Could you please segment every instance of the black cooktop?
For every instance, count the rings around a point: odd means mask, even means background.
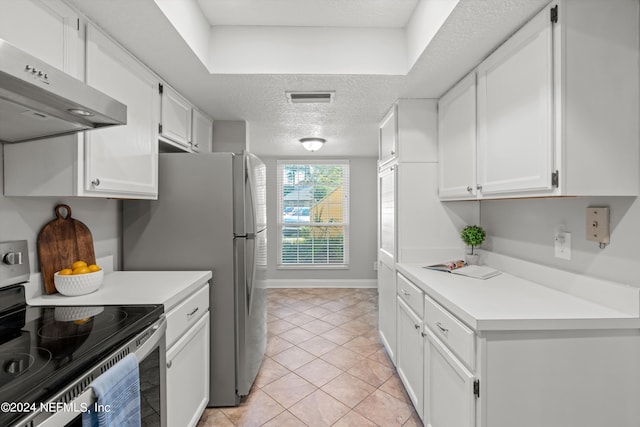
[[[163,311],[163,305],[54,307],[31,307],[24,303],[24,288],[20,285],[0,289],[0,403],[16,404],[15,409],[24,404],[44,402],[151,324],[158,320]],[[0,425],[7,425],[27,415],[25,412],[0,410]]]

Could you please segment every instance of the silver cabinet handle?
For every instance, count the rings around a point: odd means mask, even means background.
[[[166,364],[166,366],[168,369],[172,367],[172,361],[168,361]]]
[[[481,191],[482,189],[482,185],[478,184],[477,183],[476,189],[477,187],[477,190]]]
[[[415,329],[418,330],[420,329],[420,325],[418,324],[414,324]]]
[[[96,178],[92,180],[91,183],[93,186],[98,187],[100,184],[100,179],[98,178]]]
[[[472,190],[473,190],[471,186],[467,186],[467,190],[468,192],[472,192]]]
[[[443,326],[441,322],[437,322],[436,325],[438,328],[445,336],[449,334],[448,333],[449,330]]]
[[[397,154],[396,153],[395,150],[391,150],[390,154],[393,155]]]
[[[409,297],[411,295],[409,291],[408,293],[405,289],[401,289],[401,292],[405,295],[403,296]]]
[[[422,333],[421,331],[421,335],[423,338],[427,336],[427,333],[423,331]]]
[[[190,319],[199,309],[199,307],[195,307],[197,308],[194,308],[191,312],[187,314],[187,318]]]

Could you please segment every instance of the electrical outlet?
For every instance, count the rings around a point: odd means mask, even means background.
[[[600,243],[602,245],[610,243],[609,220],[609,207],[587,207],[586,234],[588,240]]]
[[[554,253],[555,257],[567,260],[571,260],[571,233],[564,231],[564,227],[557,227],[555,231],[554,242]]]

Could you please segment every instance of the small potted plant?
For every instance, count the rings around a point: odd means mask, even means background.
[[[466,226],[461,232],[461,237],[465,244],[471,247],[470,251],[465,257],[467,263],[473,265],[478,263],[478,254],[474,252],[474,248],[482,244],[485,239],[486,234],[483,228],[479,226],[474,225],[472,226]]]

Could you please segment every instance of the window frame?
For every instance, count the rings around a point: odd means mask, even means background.
[[[277,160],[277,177],[276,181],[277,193],[277,234],[278,256],[276,264],[276,269],[349,269],[350,213],[350,164],[349,160],[343,159],[315,159],[313,160]],[[285,183],[282,177],[283,169],[287,165],[338,165],[345,168],[342,184],[344,201],[343,202],[343,211],[347,211],[343,216],[343,223],[317,223],[309,227],[335,226],[342,226],[344,231],[343,238],[343,263],[283,263],[283,228],[285,225],[283,218],[284,207],[283,184]],[[286,226],[291,226],[291,223],[287,223]]]

